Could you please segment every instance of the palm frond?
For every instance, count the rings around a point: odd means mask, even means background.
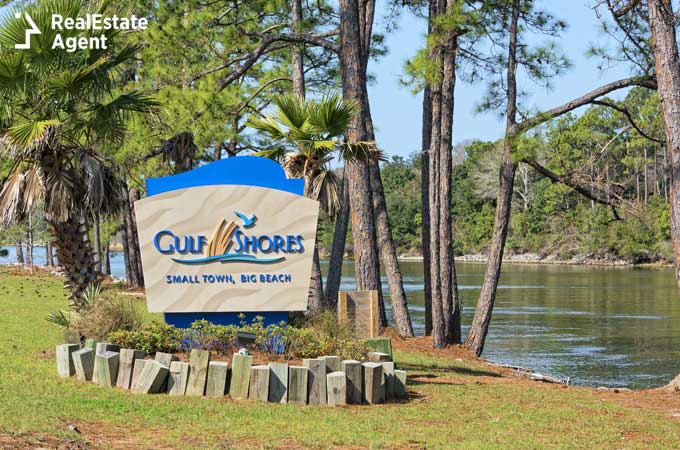
[[[246,126],[260,131],[266,134],[274,140],[280,140],[284,139],[286,135],[277,122],[274,118],[270,117],[261,118],[252,116],[246,121]]]
[[[275,97],[274,102],[277,107],[275,115],[277,121],[289,128],[302,128],[308,118],[308,107],[304,100],[296,95],[289,94]]]
[[[26,66],[23,54],[16,52],[8,52],[4,53],[0,53],[0,89],[9,91],[14,90],[19,90],[23,88],[27,74],[26,70]]]
[[[341,208],[341,182],[335,173],[330,170],[323,170],[316,176],[311,179],[310,197],[320,202],[321,207],[330,217],[335,217]]]
[[[338,146],[341,159],[342,159],[348,162],[361,161],[384,161],[386,160],[384,152],[380,149],[379,149],[374,141],[359,141],[361,142],[347,143],[343,143]]]
[[[285,148],[281,147],[274,147],[272,148],[258,151],[253,153],[254,156],[264,157],[270,159],[278,161],[282,161],[286,153]]]
[[[0,191],[0,222],[4,224],[9,224],[19,219],[23,214],[23,204],[22,200],[25,181],[25,174],[21,167],[17,167],[5,180]]]
[[[84,180],[85,204],[88,209],[104,214],[114,214],[120,212],[123,207],[123,202],[122,195],[124,182],[115,172],[112,168],[107,165],[92,153],[83,151],[80,156],[80,163],[84,173]]]
[[[357,114],[359,109],[357,103],[349,100],[343,100],[339,94],[323,97],[321,101],[310,103],[309,112],[309,122],[317,133],[321,134],[328,137],[338,137],[344,134]]]
[[[62,124],[60,121],[55,119],[44,120],[28,121],[12,126],[7,130],[6,134],[11,140],[13,144],[22,149],[26,149],[35,143],[44,140],[48,135],[49,127],[56,127]]]

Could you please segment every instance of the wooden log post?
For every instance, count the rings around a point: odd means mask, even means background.
[[[97,384],[107,387],[112,387],[116,385],[116,380],[118,372],[119,360],[119,353],[111,351],[107,351],[95,356],[95,366],[94,371],[96,372]]]
[[[308,396],[308,378],[309,368],[302,366],[289,366],[288,387],[288,402],[298,404],[307,404]]]
[[[270,370],[269,381],[269,389],[268,402],[286,403],[288,395],[288,379],[289,367],[287,363],[270,362],[268,365]]]
[[[326,373],[329,374],[329,373],[342,371],[342,366],[341,359],[337,356],[323,356],[319,358],[325,361],[326,365]]]
[[[132,349],[121,349],[119,356],[119,365],[116,386],[123,389],[130,389],[131,385],[134,366],[136,360],[144,359],[145,355],[144,351]]]
[[[186,390],[186,395],[191,396],[202,396],[205,394],[205,390],[210,359],[210,351],[202,350],[192,349],[190,355],[190,360],[189,364],[190,368],[189,373],[189,377]]]
[[[251,367],[250,381],[248,398],[252,400],[268,402],[269,385],[270,379],[270,370],[268,365],[260,365]]]
[[[387,362],[391,361],[391,357],[389,354],[380,352],[371,352],[369,353],[368,354],[368,360],[371,362],[381,363],[382,362]]]
[[[381,400],[381,387],[383,374],[382,365],[374,362],[363,363],[364,379],[364,400],[370,404],[378,404]]]
[[[361,404],[363,400],[363,379],[362,372],[363,368],[361,362],[354,360],[346,360],[342,362],[343,372],[345,373],[347,386],[346,385],[347,402],[350,404]]]
[[[346,405],[347,403],[347,389],[346,391],[347,382],[345,373],[341,371],[333,372],[326,375],[327,381],[327,396],[329,406]]]
[[[249,387],[252,361],[252,356],[247,356],[234,353],[232,361],[232,376],[229,391],[231,398],[236,399],[247,399]]]
[[[326,404],[326,364],[324,360],[320,359],[303,359],[303,365],[309,369],[308,380],[308,404],[322,405]]]
[[[381,384],[381,396],[383,401],[390,400],[395,398],[395,383],[394,379],[395,375],[395,367],[393,362],[382,362],[383,370],[383,380]]]
[[[94,339],[86,339],[85,343],[84,344],[84,348],[91,348],[92,350],[96,350],[96,347],[99,342],[98,340]]]
[[[98,364],[96,356],[108,351],[115,352],[119,352],[120,349],[118,345],[104,342],[96,342],[95,353],[95,364],[93,372],[93,377],[92,381],[97,384],[98,380]]]
[[[395,395],[396,398],[406,398],[406,371],[400,370],[395,370],[394,373]]]
[[[209,364],[205,395],[211,397],[222,397],[226,394],[228,374],[228,363],[223,361],[211,361]]]
[[[71,356],[75,367],[76,377],[79,381],[88,381],[92,380],[95,356],[95,350],[88,348],[83,348],[83,349],[73,352]]]
[[[177,361],[173,361],[170,366],[167,387],[167,391],[169,395],[178,396],[182,396],[186,394],[190,368],[189,363]]]
[[[139,383],[133,387],[132,392],[138,394],[149,394],[161,392],[161,388],[166,381],[169,374],[169,368],[158,361],[152,360],[145,360],[146,362],[139,376]]]
[[[133,365],[133,369],[130,387],[130,390],[134,391],[140,389],[141,375],[144,369],[146,364],[152,360],[140,359],[136,359]]]
[[[165,366],[169,369],[172,362],[179,360],[176,356],[170,353],[160,352],[156,352],[154,359],[159,362]],[[167,392],[168,388],[167,387],[167,379],[163,386],[161,386],[160,391],[163,392]]]
[[[56,346],[56,359],[57,373],[59,377],[66,378],[76,374],[75,366],[72,357],[73,353],[79,350],[80,346],[77,344],[64,344]]]

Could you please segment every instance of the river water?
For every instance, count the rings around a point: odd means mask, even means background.
[[[655,387],[666,383],[680,372],[680,298],[670,269],[651,269],[611,267],[506,264],[501,278],[489,334],[483,356],[493,361],[528,367],[543,373],[570,379],[571,383],[581,385],[637,388]],[[423,276],[420,263],[401,263],[405,287],[416,333],[421,335],[424,330]],[[464,301],[463,333],[467,332],[482,281],[484,265],[465,263],[457,265],[459,288]],[[111,260],[113,276],[125,278],[122,253],[113,251]],[[343,267],[342,289],[354,289],[353,266],[350,262]],[[37,247],[34,258],[37,265],[44,264],[44,249]],[[9,257],[0,257],[0,264],[16,261],[13,248],[8,247]],[[383,276],[383,292],[388,293],[386,281]],[[387,303],[388,317],[392,313]]]

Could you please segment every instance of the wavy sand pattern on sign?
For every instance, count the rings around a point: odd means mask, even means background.
[[[168,192],[139,200],[135,206],[149,310],[153,312],[187,312],[208,311],[225,312],[306,310],[313,250],[318,214],[318,202],[304,197],[278,190],[252,186],[217,185],[187,188]],[[256,226],[243,231],[248,235],[302,235],[305,248],[303,253],[280,254],[286,258],[278,263],[266,264],[235,262],[213,262],[205,264],[188,265],[172,261],[172,255],[162,255],[154,248],[153,239],[158,230],[171,230],[176,236],[212,236],[222,221],[240,223],[233,210],[256,215],[258,219]],[[291,283],[240,283],[241,274],[280,273],[291,274]],[[232,274],[237,284],[206,284],[201,281],[204,274]],[[167,284],[165,278],[174,275],[198,276],[200,284]]]

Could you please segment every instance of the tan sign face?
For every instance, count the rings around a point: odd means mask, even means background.
[[[298,195],[270,188],[236,185],[215,185],[186,188],[163,193],[139,200],[135,205],[148,307],[150,312],[253,312],[306,310],[318,216],[318,202]]]

